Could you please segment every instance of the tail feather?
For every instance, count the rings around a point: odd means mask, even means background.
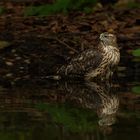
[[[50,76],[46,76],[42,78],[53,80],[60,80],[61,78],[61,76],[57,75],[48,75]]]

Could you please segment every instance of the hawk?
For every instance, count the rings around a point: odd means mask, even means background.
[[[59,77],[84,77],[84,79],[89,80],[94,79],[98,79],[102,80],[109,79],[112,75],[114,70],[118,64],[120,60],[120,53],[118,48],[116,36],[114,34],[106,32],[100,34],[99,39],[100,40],[98,46],[93,48],[88,49],[82,52],[76,56],[71,59],[68,63],[62,66],[58,69],[57,74],[61,76]]]

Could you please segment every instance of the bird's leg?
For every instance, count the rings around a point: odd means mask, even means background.
[[[110,78],[110,71],[108,70],[106,74],[106,80],[109,80]]]
[[[106,78],[105,76],[106,80],[106,83],[107,87],[111,88],[109,87],[111,87],[112,79],[113,72],[111,71],[111,67],[109,67],[106,72]]]
[[[106,80],[110,80],[112,76],[112,72],[110,67],[108,67],[106,71],[106,77],[105,75]]]

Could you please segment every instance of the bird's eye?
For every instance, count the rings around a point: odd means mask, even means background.
[[[109,35],[105,35],[103,36],[107,38],[108,36]]]

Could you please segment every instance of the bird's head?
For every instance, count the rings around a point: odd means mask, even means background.
[[[106,32],[102,33],[100,35],[100,41],[105,45],[114,46],[115,45],[116,47],[117,42],[116,44],[117,41],[116,36],[113,34]]]

